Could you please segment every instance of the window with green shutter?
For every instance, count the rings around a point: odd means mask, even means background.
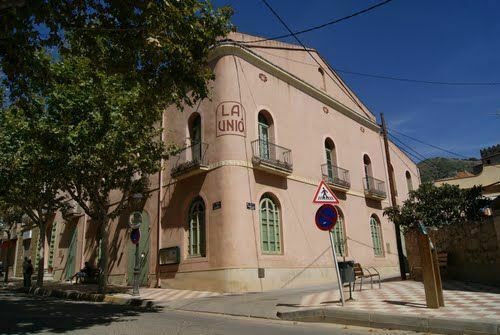
[[[200,198],[196,198],[192,203],[189,209],[188,224],[188,253],[190,257],[205,257],[205,206],[203,200]]]
[[[53,264],[55,248],[55,240],[56,236],[57,222],[53,222],[50,238],[49,249],[48,267],[49,269],[53,268]]]
[[[336,177],[337,179],[337,166],[336,157],[335,146],[333,142],[329,137],[325,141],[325,152],[327,171],[328,177],[330,182],[333,182]]]
[[[281,242],[280,219],[280,212],[279,207],[275,201],[268,195],[264,195],[261,199],[259,208],[261,233],[261,249],[263,253],[281,253]]]
[[[341,256],[343,257],[347,256],[347,242],[345,234],[344,218],[341,211],[337,208],[338,214],[339,214],[337,223],[334,228],[331,232],[335,245],[335,249],[337,256]]]
[[[258,118],[258,130],[259,142],[260,158],[265,159],[269,159],[270,157],[269,143],[270,139],[269,133],[270,127],[269,123],[265,117],[262,113],[259,113]]]
[[[371,216],[370,219],[370,226],[373,245],[373,248],[375,256],[384,256],[382,237],[381,225],[379,221],[376,216]]]

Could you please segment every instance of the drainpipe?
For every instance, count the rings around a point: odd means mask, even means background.
[[[390,171],[391,163],[387,133],[387,129],[383,113],[381,113],[382,128],[382,132],[383,136],[386,155],[386,159],[388,176],[389,181],[391,202],[391,206],[396,206],[397,204],[395,192],[395,188],[394,173]],[[406,272],[404,264],[404,258],[401,237],[400,227],[398,223],[394,222],[399,263],[401,279],[406,281]]]
[[[85,267],[84,266],[85,261],[84,256],[85,258],[86,237],[86,233],[87,219],[87,215],[88,214],[84,213],[83,220],[83,234],[82,241],[81,260],[81,268]]]
[[[160,160],[160,170],[158,176],[158,189],[157,212],[157,228],[156,251],[156,270],[155,268],[156,276],[156,287],[161,287],[160,278],[160,267],[159,252],[160,248],[161,228],[162,215],[161,211],[162,207],[162,201],[163,179],[163,164],[164,162],[162,157]],[[164,115],[162,112],[162,116],[160,122],[161,133],[160,138],[162,144],[164,140],[163,121]]]

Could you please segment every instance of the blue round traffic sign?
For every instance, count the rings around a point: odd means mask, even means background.
[[[338,218],[338,213],[336,208],[332,205],[328,204],[323,204],[317,211],[315,217],[315,222],[317,226],[320,230],[328,231],[332,230],[337,222]]]
[[[132,243],[134,244],[138,244],[140,239],[140,231],[137,227],[136,229],[132,229],[131,233],[130,234],[130,238]]]

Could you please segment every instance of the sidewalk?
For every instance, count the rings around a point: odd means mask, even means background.
[[[354,301],[348,301],[343,308],[340,303],[338,290],[330,285],[325,285],[296,289],[287,289],[258,293],[236,294],[228,294],[203,298],[162,300],[154,301],[155,305],[162,306],[169,309],[232,315],[306,322],[323,322],[382,328],[386,328],[450,334],[500,334],[500,289],[481,285],[449,281],[444,283],[444,295],[446,307],[435,310],[426,308],[424,291],[422,283],[409,280],[407,281],[384,281],[380,290],[377,285],[372,289],[367,284],[362,291],[353,292]],[[345,287],[345,296],[348,297],[348,291]]]
[[[425,295],[422,283],[409,280],[383,283],[382,288],[366,289],[354,292],[354,301],[347,302],[345,307],[340,306],[338,292],[332,290],[306,295],[302,299],[294,311],[282,311],[277,314],[281,319],[298,321],[339,323],[378,328],[388,328],[450,334],[500,334],[500,289],[481,285],[449,281],[444,283],[444,293],[445,307],[438,309],[427,309],[425,302]]]

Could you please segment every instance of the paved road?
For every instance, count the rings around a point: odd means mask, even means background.
[[[0,291],[0,334],[94,334],[119,335],[132,334],[136,335],[159,334],[177,334],[181,335],[202,334],[260,335],[273,334],[348,334],[371,335],[392,334],[418,334],[413,332],[375,330],[356,327],[347,327],[338,325],[322,324],[296,323],[273,320],[231,317],[213,314],[171,311],[167,310],[145,310],[140,308],[99,303],[76,302],[66,301],[50,298],[29,296]]]

